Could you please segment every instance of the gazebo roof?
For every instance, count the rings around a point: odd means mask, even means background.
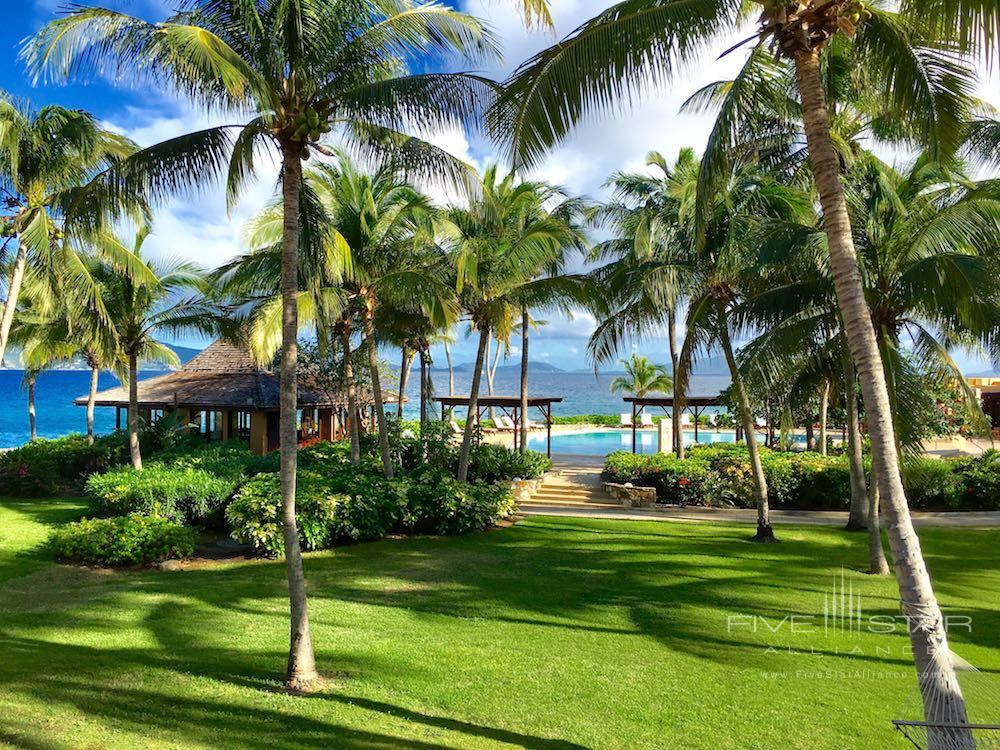
[[[177,371],[138,381],[137,385],[139,406],[146,408],[165,408],[170,407],[269,410],[279,408],[279,376],[255,363],[245,348],[220,340],[213,343]],[[346,394],[329,393],[300,382],[298,392],[298,407],[326,407],[346,404]],[[96,406],[127,406],[129,398],[127,386],[123,385],[97,393],[95,402]],[[396,401],[396,394],[385,392],[383,400],[391,404]],[[75,400],[76,405],[85,405],[88,397],[82,396]],[[363,393],[358,400],[366,401]]]

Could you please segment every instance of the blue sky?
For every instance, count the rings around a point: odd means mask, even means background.
[[[739,53],[717,62],[711,53],[700,64],[680,73],[668,89],[648,92],[642,104],[617,118],[584,124],[537,169],[537,176],[567,186],[571,191],[594,198],[603,198],[602,182],[616,169],[641,169],[646,152],[654,148],[669,156],[685,145],[701,150],[710,126],[710,118],[677,114],[680,104],[698,88],[711,81],[730,77],[743,61]],[[66,5],[64,0],[0,0],[4,22],[0,27],[0,87],[35,104],[54,103],[84,108],[144,146],[213,123],[214,119],[161,91],[101,80],[63,85],[32,85],[16,55],[21,42]],[[263,176],[235,210],[227,214],[221,187],[193,196],[181,196],[158,209],[149,249],[156,256],[188,258],[212,268],[242,250],[241,233],[243,223],[271,197],[275,168]],[[486,19],[500,36],[504,50],[504,61],[483,72],[499,78],[553,39],[543,31],[526,32],[508,0],[462,0],[464,9]],[[532,356],[567,369],[586,368],[586,340],[593,327],[593,319],[583,314],[570,318],[543,315],[549,322],[533,339]],[[553,13],[560,37],[607,5],[607,0],[554,0]],[[471,141],[460,131],[431,134],[430,139],[455,154],[481,166],[493,159],[488,144]],[[98,4],[152,19],[164,18],[175,4],[169,0],[104,0]],[[454,358],[458,362],[474,359],[475,345],[458,330]],[[666,360],[666,341],[657,338],[636,347],[655,361]],[[983,95],[1000,106],[1000,83],[996,77],[983,85]],[[959,357],[969,370],[989,369],[987,363],[963,355]],[[195,346],[205,342],[187,338],[178,342]],[[434,360],[444,362],[443,354],[437,353]]]

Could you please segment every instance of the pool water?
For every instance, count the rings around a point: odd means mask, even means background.
[[[587,455],[604,455],[617,451],[632,451],[632,433],[630,429],[608,429],[558,434],[552,434],[551,453]],[[657,433],[653,430],[637,430],[636,435],[636,453],[649,454],[657,452]],[[719,431],[699,430],[698,439],[699,444],[736,442],[733,430]],[[546,449],[546,440],[544,432],[535,432],[529,435],[528,448],[544,453]],[[683,432],[685,445],[695,444],[695,439],[693,430]],[[764,436],[758,433],[758,440],[762,441]],[[795,436],[799,439],[804,440],[804,436]]]

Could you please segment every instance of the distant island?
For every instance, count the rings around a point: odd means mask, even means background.
[[[0,370],[19,370],[23,369],[21,362],[21,351],[15,347],[10,347],[7,352],[4,362],[0,363]],[[202,350],[161,342],[176,353],[180,361],[180,365],[185,364]],[[51,366],[48,370],[77,371],[85,371],[89,369],[82,358],[78,357],[68,361]],[[142,364],[140,370],[144,372],[169,372],[177,369],[177,367],[156,362]]]

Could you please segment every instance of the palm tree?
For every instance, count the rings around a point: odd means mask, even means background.
[[[94,440],[94,414],[98,378],[101,370],[116,369],[118,352],[116,324],[109,319],[105,300],[102,295],[100,310],[89,304],[90,298],[72,287],[64,288],[61,294],[54,292],[46,279],[29,276],[10,334],[10,341],[22,348],[22,359],[28,370],[38,372],[56,362],[72,360],[80,356],[90,369],[90,384],[86,411],[87,441],[92,444]]]
[[[679,356],[676,328],[677,311],[685,292],[684,259],[688,256],[690,241],[682,226],[691,205],[691,195],[697,184],[689,176],[698,168],[693,150],[682,149],[673,170],[659,152],[650,151],[645,162],[659,174],[615,173],[605,185],[614,188],[612,200],[593,212],[594,221],[613,230],[613,237],[595,246],[592,252],[593,260],[613,260],[592,273],[595,286],[604,292],[595,312],[598,324],[588,343],[589,354],[596,364],[609,361],[627,341],[660,332],[666,327],[672,373],[677,371]],[[681,429],[682,393],[675,390],[671,412],[674,450],[680,459],[685,452]]]
[[[432,326],[446,325],[454,314],[454,290],[448,283],[447,261],[433,242],[435,210],[427,197],[407,184],[397,170],[387,166],[370,175],[360,171],[344,153],[336,152],[336,160],[308,170],[304,180],[302,223],[297,307],[300,325],[312,324],[322,339],[335,323],[345,354],[345,366],[349,365],[353,320],[359,319],[378,424],[383,470],[388,478],[393,473],[386,427],[377,345],[381,341],[397,344],[406,338],[391,334],[394,311],[428,318]],[[276,202],[252,220],[248,234],[256,248],[219,270],[224,292],[239,302],[252,301],[249,332],[253,350],[265,362],[274,356],[282,323],[280,313],[278,248],[282,230],[282,205]],[[376,317],[388,310],[382,331],[377,330]]]
[[[415,175],[462,180],[469,168],[433,146],[404,132],[406,128],[427,128],[470,120],[487,102],[494,88],[482,78],[465,74],[408,74],[407,61],[436,53],[494,55],[493,37],[474,18],[433,3],[375,3],[370,0],[336,3],[319,0],[192,0],[183,12],[157,24],[102,8],[79,8],[48,24],[24,47],[30,69],[64,78],[86,69],[166,83],[205,107],[241,118],[241,125],[212,127],[150,147],[107,176],[106,189],[110,194],[169,194],[227,173],[227,197],[235,202],[264,149],[280,156],[283,209],[281,257],[282,332],[280,426],[283,532],[291,615],[291,630],[287,682],[294,689],[305,688],[317,680],[295,514],[297,297],[302,165],[313,150],[322,151],[321,136],[335,127],[356,150],[375,157],[390,156]],[[542,2],[524,2],[526,16],[545,17]]]
[[[672,390],[673,382],[666,368],[662,365],[652,363],[644,356],[632,354],[630,358],[619,360],[625,371],[625,375],[615,377],[610,384],[610,392],[615,393],[621,393],[632,394],[637,397],[643,397],[653,392],[667,392]]]
[[[521,321],[513,326],[513,331],[521,333],[520,372],[519,382],[521,410],[522,417],[520,427],[520,433],[518,439],[518,448],[521,453],[527,450],[528,432],[528,387],[529,353],[529,330],[538,331],[542,326],[546,325],[546,321],[531,318],[526,304],[521,311]]]
[[[116,323],[116,341],[120,354],[126,365],[129,400],[127,425],[130,456],[133,469],[142,470],[142,458],[139,444],[138,381],[138,364],[143,361],[158,361],[170,364],[179,364],[174,351],[155,339],[158,333],[191,330],[206,334],[214,333],[217,327],[215,309],[202,298],[211,291],[203,273],[194,265],[186,262],[164,263],[146,262],[148,272],[136,277],[121,273],[108,265],[92,260],[91,273],[102,287],[102,296],[109,314]],[[149,226],[138,228],[129,249],[136,257],[143,259],[142,246],[150,234]],[[185,292],[193,292],[193,297],[185,298],[178,296]]]
[[[0,92],[0,189],[4,194],[4,215],[0,218],[3,240],[0,255],[12,241],[17,247],[7,286],[7,296],[0,315],[0,361],[4,356],[26,271],[31,267],[38,276],[73,276],[73,284],[79,288],[94,288],[79,257],[66,238],[78,239],[94,234],[113,214],[108,205],[136,212],[142,207],[132,196],[108,203],[84,187],[88,180],[133,152],[136,147],[127,139],[101,127],[90,113],[51,105],[36,110],[27,104],[14,101]],[[76,216],[74,212],[87,214],[85,219]]]
[[[459,456],[457,478],[463,482],[467,477],[469,458],[476,419],[479,389],[489,341],[494,336],[505,339],[513,328],[515,315],[524,309],[550,306],[565,307],[568,299],[582,300],[585,296],[580,277],[558,274],[564,251],[580,242],[578,229],[566,217],[574,213],[546,212],[544,203],[561,191],[535,182],[518,182],[512,172],[501,178],[494,164],[484,171],[481,185],[470,191],[467,207],[452,207],[444,212],[444,240],[449,247],[456,274],[459,304],[479,338],[470,391],[468,413]],[[553,270],[553,275],[538,275]]]
[[[869,92],[895,114],[896,129],[946,155],[961,143],[972,88],[968,59],[975,54],[994,60],[1000,55],[995,44],[1000,23],[1000,6],[959,0],[953,3],[905,0],[895,12],[856,0],[810,0],[800,3],[764,2],[756,33],[736,46],[753,41],[794,65],[809,158],[822,209],[832,272],[845,331],[865,402],[875,467],[888,524],[904,613],[916,619],[910,635],[927,720],[961,725],[968,717],[949,654],[943,622],[911,522],[900,471],[888,391],[872,319],[865,300],[837,154],[831,134],[831,117],[824,91],[820,54],[835,39],[854,36],[858,66],[868,73],[872,85]],[[630,0],[605,9],[558,44],[537,54],[517,70],[492,114],[491,123],[511,146],[517,165],[536,161],[586,114],[607,109],[624,95],[637,95],[645,84],[670,77],[681,62],[691,62],[716,40],[736,34],[746,19],[745,4],[732,0],[708,0],[693,5],[686,0]],[[712,159],[705,169],[717,182],[730,170],[724,161]],[[932,68],[943,75],[925,75]]]

